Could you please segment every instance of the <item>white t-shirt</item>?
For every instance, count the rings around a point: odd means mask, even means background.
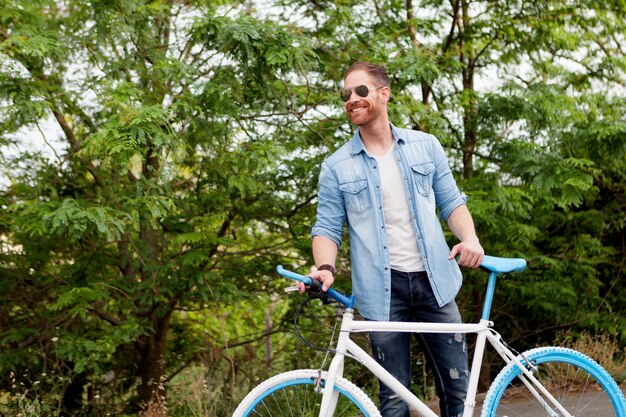
[[[416,272],[425,270],[423,261],[414,229],[412,225],[407,196],[399,168],[395,159],[392,146],[384,156],[375,156],[378,164],[381,181],[381,185],[385,223],[388,237],[391,268],[403,272]]]

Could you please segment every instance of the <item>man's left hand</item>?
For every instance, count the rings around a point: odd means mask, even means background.
[[[461,266],[472,268],[478,268],[482,262],[484,251],[477,238],[469,240],[463,241],[454,246],[451,250],[448,260],[453,260],[458,254],[459,256],[457,263]]]

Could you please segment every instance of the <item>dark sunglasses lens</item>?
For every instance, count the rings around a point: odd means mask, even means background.
[[[358,96],[363,97],[363,98],[368,96],[369,92],[369,88],[365,85],[360,85],[356,87],[355,86],[354,90]]]
[[[358,95],[363,98],[368,96],[369,92],[369,88],[365,85],[360,85],[353,88],[342,89],[340,92],[341,98],[343,102],[347,102],[350,98],[353,90]]]

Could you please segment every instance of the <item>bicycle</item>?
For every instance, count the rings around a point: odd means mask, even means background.
[[[489,319],[497,277],[511,272],[525,270],[525,259],[485,256],[481,268],[489,272],[485,299],[479,323],[450,324],[446,323],[413,323],[354,320],[354,296],[344,294],[332,288],[321,294],[318,281],[277,266],[279,275],[304,283],[315,291],[326,302],[339,302],[344,308],[333,358],[327,370],[305,369],[290,371],[277,375],[261,383],[248,394],[234,412],[234,417],[260,416],[359,416],[374,417],[380,414],[373,401],[357,386],[343,378],[344,361],[346,356],[356,359],[378,378],[390,387],[418,414],[425,417],[438,417],[435,413],[384,369],[365,351],[351,339],[351,333],[379,331],[461,333],[477,335],[463,417],[474,416],[479,374],[487,341],[506,362],[488,390],[482,406],[482,417],[506,416],[511,417],[531,416],[570,417],[592,416],[626,417],[626,402],[623,394],[616,382],[599,364],[584,354],[571,349],[559,347],[539,347],[517,355],[495,330]]]

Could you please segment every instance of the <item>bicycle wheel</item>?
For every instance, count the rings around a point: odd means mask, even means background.
[[[275,376],[263,382],[255,388],[247,395],[234,412],[233,417],[259,416],[263,417],[282,416],[315,417],[319,415],[319,410],[322,398],[323,389],[326,378],[326,372],[321,372],[321,380],[319,384],[320,371],[311,369],[302,369],[283,373]],[[340,416],[351,417],[356,416],[379,417],[380,413],[369,397],[358,387],[343,378],[337,378],[334,389],[335,397],[337,404],[333,416]]]
[[[581,417],[626,417],[626,406],[623,393],[609,374],[597,363],[582,353],[570,349],[555,347],[531,349],[519,356],[522,363],[531,363],[537,369],[534,375],[565,408],[572,416]],[[533,395],[517,376],[522,372],[514,363],[509,363],[499,374],[493,382],[485,398],[481,416],[486,417],[520,417],[551,416]],[[557,408],[550,405],[548,409],[553,411]]]

